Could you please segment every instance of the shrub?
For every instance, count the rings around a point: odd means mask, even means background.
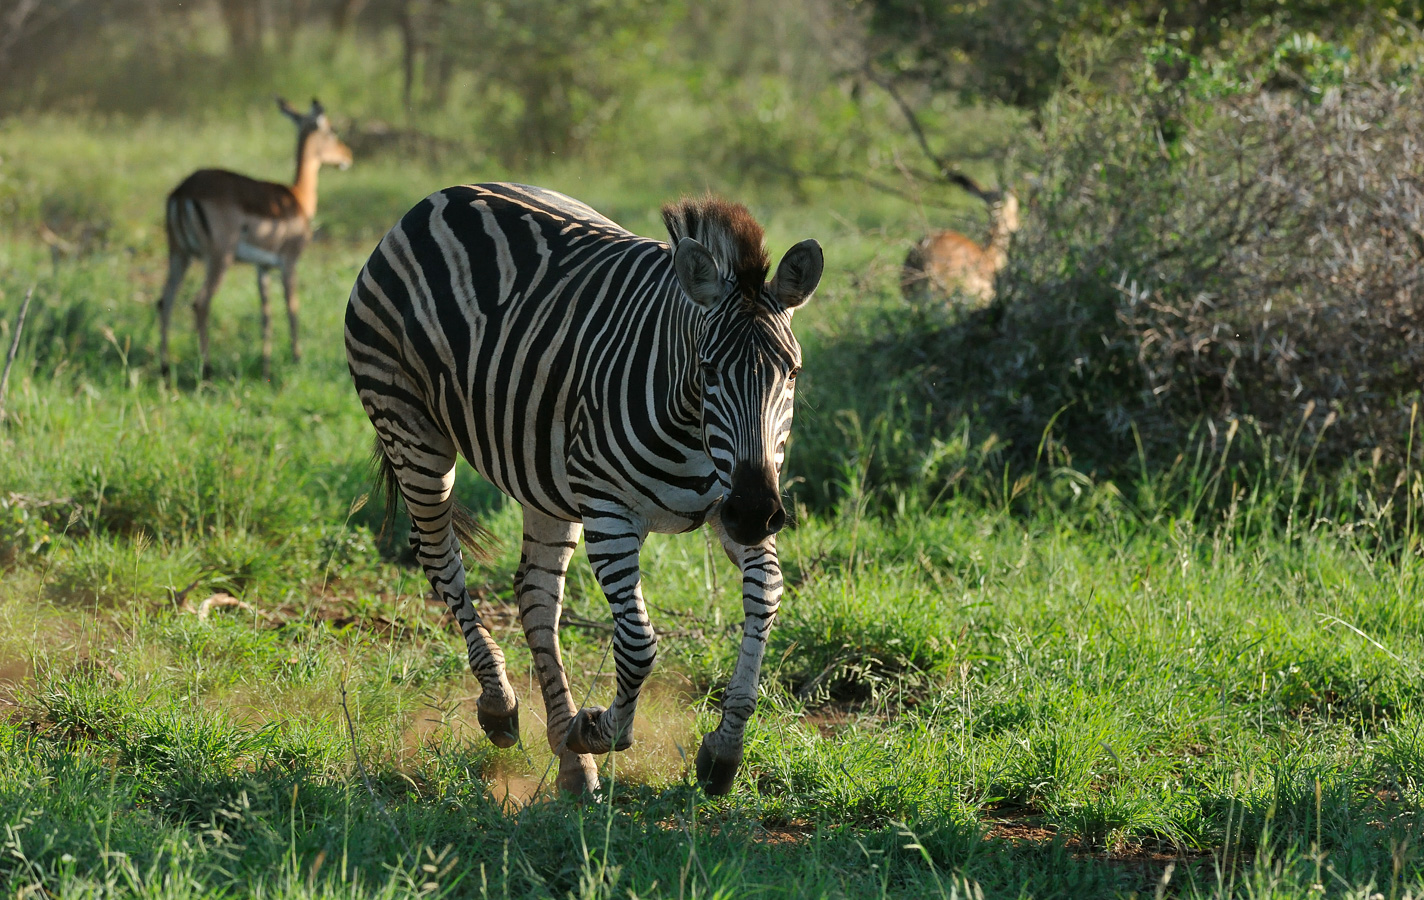
[[[41,514],[40,508],[44,505],[21,495],[11,493],[6,495],[0,495],[0,569],[8,567],[24,557],[42,554],[51,548],[54,536],[50,524]]]
[[[1198,436],[1215,450],[1244,423],[1261,453],[1309,456],[1328,468],[1371,454],[1375,467],[1404,468],[1412,404],[1424,379],[1424,345],[1418,334],[1424,299],[1418,287],[1424,250],[1424,153],[1416,139],[1424,123],[1424,104],[1409,78],[1412,49],[1375,44],[1354,50],[1296,36],[1252,41],[1214,61],[1190,57],[1161,40],[1108,76],[1084,67],[1049,103],[1026,157],[1040,166],[1028,212],[989,308],[907,326],[863,348],[911,394],[906,408],[924,407],[919,444],[966,421],[1008,443],[1009,460],[1022,468],[1048,458],[1101,474],[1136,476],[1144,457],[1165,468]]]

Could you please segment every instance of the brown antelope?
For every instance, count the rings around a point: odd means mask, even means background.
[[[160,367],[167,375],[169,325],[176,293],[193,258],[203,259],[207,276],[193,304],[199,343],[203,379],[209,377],[208,313],[212,298],[229,266],[235,261],[255,264],[262,319],[263,377],[270,377],[271,347],[271,321],[266,280],[268,269],[279,268],[287,307],[294,361],[300,361],[295,265],[312,236],[311,221],[316,211],[318,172],[322,165],[330,164],[345,169],[352,163],[352,152],[333,132],[322,105],[315,99],[307,113],[300,112],[279,97],[278,106],[298,127],[296,178],[292,185],[261,181],[220,169],[202,169],[187,177],[167,198],[166,227],[169,249],[169,272],[160,303]]]
[[[988,207],[990,220],[989,241],[981,246],[961,233],[950,230],[932,232],[919,241],[908,253],[902,269],[901,285],[903,296],[912,302],[923,303],[932,298],[943,300],[957,292],[971,298],[979,307],[987,304],[994,296],[996,275],[1006,264],[1010,236],[1019,228],[1019,205],[1017,197],[1011,190],[987,191],[967,176],[957,173],[947,173],[948,179],[983,200]]]

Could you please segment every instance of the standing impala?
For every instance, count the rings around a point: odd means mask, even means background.
[[[207,274],[193,305],[199,342],[203,378],[209,377],[208,316],[211,301],[228,267],[235,261],[255,264],[262,319],[263,377],[270,377],[271,353],[271,321],[266,281],[268,269],[279,268],[287,307],[294,361],[300,360],[295,282],[295,264],[311,237],[311,221],[316,211],[318,171],[325,163],[347,168],[352,162],[352,151],[333,133],[323,107],[316,99],[304,114],[279,97],[278,106],[298,127],[296,180],[290,185],[261,181],[220,169],[202,169],[189,176],[167,197],[166,230],[169,247],[169,272],[160,303],[160,370],[167,375],[169,325],[176,293],[193,258],[203,259]]]
[[[946,177],[987,203],[990,220],[989,241],[981,246],[958,231],[944,230],[933,232],[921,239],[908,253],[902,269],[901,288],[906,300],[922,303],[931,298],[944,299],[957,291],[976,301],[979,306],[987,304],[994,296],[996,275],[1005,266],[1010,238],[1019,227],[1019,205],[1017,197],[1011,190],[987,191],[967,176],[951,171]]]

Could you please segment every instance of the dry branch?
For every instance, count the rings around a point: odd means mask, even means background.
[[[27,292],[19,312],[3,372],[0,376],[0,424],[5,421],[5,400],[11,368],[18,351],[19,343],[27,314],[35,289],[31,287]]]

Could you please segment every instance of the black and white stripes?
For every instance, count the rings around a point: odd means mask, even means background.
[[[791,312],[811,295],[823,270],[820,247],[809,240],[789,250],[770,283],[761,229],[742,206],[711,199],[686,201],[664,209],[672,246],[631,234],[579,202],[546,190],[507,183],[448,188],[419,203],[388,233],[358,276],[345,317],[348,360],[358,394],[377,431],[382,463],[412,513],[414,546],[434,588],[449,605],[468,639],[470,666],[481,682],[480,721],[496,744],[507,745],[517,737],[517,704],[500,651],[483,627],[466,589],[450,496],[457,453],[524,507],[524,546],[514,585],[547,710],[548,741],[560,759],[560,784],[571,791],[597,787],[592,755],[630,746],[638,694],[654,663],[657,641],[642,594],[638,555],[647,533],[686,531],[710,523],[743,574],[745,624],[739,658],[725,696],[722,724],[704,739],[697,776],[711,793],[727,791],[740,761],[744,725],[755,707],[761,658],[782,589],[773,536],[785,521],[777,480],[791,419],[799,347],[790,329]],[[582,530],[593,570],[613,610],[617,694],[609,709],[577,709],[562,665],[557,632],[565,572]]]

